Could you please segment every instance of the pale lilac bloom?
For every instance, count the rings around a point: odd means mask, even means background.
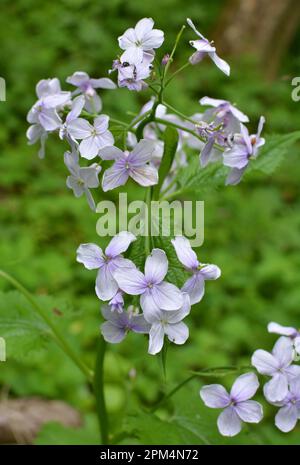
[[[119,45],[122,50],[125,50],[121,57],[121,61],[125,61],[134,64],[140,63],[143,61],[145,54],[153,53],[153,49],[159,48],[162,44],[164,40],[164,35],[163,31],[157,29],[153,29],[154,23],[153,18],[143,18],[136,24],[135,28],[128,28],[123,35],[118,38]]]
[[[140,295],[140,303],[146,319],[150,319],[152,315],[160,310],[164,310],[168,311],[179,310],[183,304],[183,296],[181,291],[174,285],[163,280],[168,272],[168,260],[164,251],[160,249],[153,249],[151,255],[147,257],[145,264],[145,275],[136,268],[126,269],[119,268],[113,275],[118,284],[119,288],[129,295]]]
[[[229,76],[230,74],[230,67],[227,62],[222,59],[218,56],[216,52],[216,48],[213,46],[213,42],[211,42],[202,35],[196,28],[192,21],[188,17],[187,22],[188,24],[193,30],[200,39],[194,41],[190,41],[191,46],[197,50],[190,58],[190,63],[194,65],[200,62],[207,54],[219,69]]]
[[[46,131],[43,127],[43,126],[38,123],[32,125],[27,129],[26,136],[28,140],[28,144],[31,145],[35,144],[38,141],[40,141],[40,148],[38,152],[38,154],[39,158],[43,159],[45,156],[45,146],[46,140],[48,136],[49,131]]]
[[[233,144],[232,147],[224,151],[223,156],[223,164],[231,168],[231,170],[227,178],[226,183],[232,185],[238,184],[251,159],[257,158],[258,153],[258,149],[265,144],[265,139],[260,136],[265,122],[265,117],[261,116],[258,127],[257,133],[254,135],[249,135],[248,129],[241,123],[241,133],[234,136]]]
[[[105,192],[125,184],[130,177],[142,186],[151,186],[157,184],[158,180],[158,174],[157,169],[148,164],[151,160],[154,147],[153,143],[150,141],[142,139],[131,152],[126,151],[124,152],[116,147],[109,147],[100,151],[100,157],[105,160],[114,160],[115,162],[112,167],[106,170],[103,176],[102,183],[102,187]]]
[[[182,236],[178,236],[171,241],[173,245],[179,261],[184,265],[185,269],[194,275],[186,281],[182,288],[182,291],[188,293],[192,305],[200,302],[204,294],[205,288],[205,280],[215,280],[219,278],[221,274],[221,270],[218,266],[211,264],[204,264],[199,262],[196,254],[193,250],[187,238]]]
[[[274,322],[270,322],[268,325],[268,332],[273,333],[280,334],[280,335],[289,337],[292,341],[294,346],[295,352],[300,355],[300,331],[292,327],[288,327],[280,325]]]
[[[150,326],[145,320],[143,314],[136,314],[132,306],[128,307],[128,311],[124,311],[120,313],[112,312],[108,306],[103,306],[101,310],[103,316],[107,321],[101,325],[101,332],[105,340],[110,343],[119,343],[123,341],[129,331],[137,333],[147,334],[150,330]]]
[[[218,120],[218,121],[222,122],[227,126],[230,119],[233,117],[240,122],[245,123],[249,122],[248,116],[243,113],[228,101],[219,99],[216,99],[205,96],[198,102],[202,105],[212,106],[216,109],[212,113]]]
[[[113,312],[115,311],[119,313],[122,313],[124,308],[124,304],[123,293],[120,289],[115,295],[109,302],[108,305],[110,306],[110,310]]]
[[[259,373],[272,377],[273,378],[264,385],[264,393],[267,399],[273,402],[280,402],[288,395],[288,382],[296,376],[300,376],[300,366],[296,365],[292,365],[293,359],[293,345],[290,339],[282,336],[275,344],[271,353],[264,350],[256,350],[253,355],[251,361],[252,365],[256,368]]]
[[[72,102],[71,108],[69,113],[67,115],[65,121],[61,126],[59,132],[59,137],[62,139],[66,138],[70,143],[73,149],[77,144],[76,140],[72,137],[69,131],[69,125],[75,120],[79,117],[83,109],[85,102],[84,96],[80,95],[79,94]]]
[[[135,64],[131,64],[127,62],[120,62],[116,61],[113,66],[113,69],[117,69],[118,73],[118,83],[119,87],[126,87],[130,90],[137,91],[143,90],[147,88],[147,83],[144,81],[150,76],[152,69],[152,65],[147,62],[144,62]]]
[[[200,395],[205,405],[211,408],[219,408],[224,410],[219,416],[217,422],[219,432],[224,436],[235,436],[242,430],[242,422],[251,423],[258,423],[262,420],[263,414],[262,406],[256,401],[250,400],[255,394],[259,386],[257,376],[253,373],[247,373],[238,377],[234,383],[229,394],[223,386],[219,384],[215,384],[203,386],[200,391]]]
[[[183,305],[178,311],[166,311],[154,309],[153,312],[149,312],[145,314],[145,319],[151,324],[151,328],[149,332],[149,343],[148,354],[154,355],[160,352],[163,346],[165,334],[168,337],[169,341],[179,345],[181,345],[185,343],[189,336],[189,330],[186,324],[181,321],[190,313],[191,306],[189,297],[187,294],[183,294]]]
[[[66,82],[78,88],[74,93],[75,94],[82,93],[85,99],[85,108],[88,112],[93,113],[99,113],[102,108],[102,102],[100,97],[95,90],[99,88],[104,89],[115,89],[116,87],[115,83],[111,79],[107,78],[102,78],[96,79],[92,78],[85,72],[79,71],[74,73],[66,79]]]
[[[77,250],[77,261],[83,264],[88,270],[98,269],[98,272],[96,282],[96,293],[99,298],[104,301],[111,300],[119,290],[119,286],[112,274],[118,269],[124,268],[128,271],[129,268],[134,266],[130,260],[123,258],[122,253],[126,251],[131,243],[137,238],[134,235],[127,231],[123,231],[114,236],[106,248],[104,254],[100,247],[91,243],[85,244],[81,244]]]
[[[83,118],[77,118],[71,121],[68,125],[68,131],[71,137],[76,140],[80,140],[79,149],[81,156],[87,159],[94,159],[104,147],[111,146],[114,144],[114,139],[112,133],[108,130],[109,122],[109,117],[106,115],[100,115],[94,119],[94,123],[93,125]]]
[[[287,395],[281,402],[273,403],[275,406],[281,407],[276,415],[275,420],[276,425],[281,431],[286,433],[292,430],[296,425],[299,418],[300,420],[300,378],[299,376],[290,380],[289,385],[289,390]]]
[[[96,208],[94,200],[90,191],[91,188],[97,188],[99,185],[99,181],[98,177],[101,170],[101,167],[97,164],[93,164],[88,167],[80,167],[79,162],[79,156],[78,152],[74,151],[72,153],[67,151],[64,155],[64,162],[68,169],[70,174],[67,178],[66,183],[67,187],[73,190],[75,197],[80,197],[85,194],[89,205],[92,210]]]

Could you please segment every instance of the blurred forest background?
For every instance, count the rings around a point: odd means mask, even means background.
[[[179,76],[168,89],[168,101],[187,113],[199,112],[198,100],[204,95],[230,100],[249,116],[254,130],[261,114],[267,118],[266,133],[282,134],[300,129],[300,104],[291,100],[292,78],[300,75],[300,3],[296,0],[188,0],[161,0],[157,3],[128,0],[62,0],[58,2],[29,0],[2,0],[0,17],[1,73],[7,84],[7,101],[0,104],[0,267],[15,276],[43,302],[75,344],[79,342],[87,363],[93,365],[100,321],[99,302],[94,294],[94,274],[75,262],[75,250],[81,242],[99,242],[95,229],[97,217],[89,211],[84,198],[76,200],[65,186],[66,170],[63,163],[63,144],[53,139],[47,144],[46,160],[38,160],[36,146],[28,146],[25,135],[27,111],[35,101],[35,85],[40,79],[58,76],[62,82],[76,70],[84,70],[94,77],[105,77],[118,50],[117,37],[143,17],[151,16],[167,36],[162,51],[169,51],[182,24],[190,17],[205,36],[215,40],[219,54],[231,63],[231,77],[227,78],[208,60]],[[266,331],[267,323],[273,320],[285,325],[300,326],[300,252],[299,241],[300,219],[299,148],[289,151],[280,168],[270,177],[254,175],[236,187],[227,187],[202,195],[205,202],[205,242],[198,252],[199,260],[219,264],[223,275],[216,283],[208,283],[205,297],[189,318],[190,338],[185,347],[171,347],[168,356],[168,387],[186,378],[190,371],[216,366],[248,365],[251,353],[257,348],[271,349],[275,338]],[[32,320],[35,332],[27,334],[26,323],[31,308],[1,280],[0,313],[10,325],[10,315],[17,314],[22,325],[10,326],[10,342],[7,349],[8,362],[0,364],[0,426],[0,441],[31,441],[40,417],[45,420],[63,416],[66,424],[83,427],[73,430],[53,423],[43,426],[36,443],[98,443],[98,433],[92,395],[79,371],[48,338],[46,328]],[[161,371],[157,358],[146,355],[147,339],[131,334],[123,344],[112,347],[105,361],[106,393],[113,430],[123,424],[124,437],[120,441],[131,443],[139,439],[143,444],[197,443],[198,433],[207,416],[216,418],[217,413],[203,407],[198,394],[201,380],[190,383],[176,397],[176,404],[181,410],[173,415],[178,439],[174,440],[158,420],[147,420],[147,415],[136,410],[139,403],[148,406],[157,400]],[[248,429],[242,435],[230,440],[219,437],[215,425],[211,426],[212,443],[299,443],[300,426],[289,436],[279,432],[273,424],[276,409],[268,406],[262,424]],[[136,112],[149,98],[148,92],[132,93],[123,88],[112,92],[102,92],[104,103],[103,111],[113,117],[130,119],[126,112]],[[192,51],[188,44],[192,34],[187,30],[177,52],[175,67],[183,64]],[[60,413],[65,404],[42,403],[60,399],[80,412]],[[160,419],[168,416],[173,409],[172,405],[158,412]],[[31,407],[25,402],[28,397],[38,398]],[[5,403],[8,398],[14,401],[9,409]],[[134,417],[127,415],[128,409],[137,413]],[[230,376],[220,381],[231,384]],[[14,434],[6,432],[8,422]]]

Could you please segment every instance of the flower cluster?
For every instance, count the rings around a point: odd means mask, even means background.
[[[168,260],[165,252],[160,249],[153,249],[150,255],[146,258],[144,272],[138,269],[132,261],[122,257],[136,237],[132,234],[124,231],[116,235],[103,252],[101,248],[94,244],[81,244],[77,251],[77,261],[81,263],[88,269],[98,269],[95,290],[99,299],[108,303],[102,310],[103,317],[108,321],[102,325],[101,331],[105,340],[112,343],[121,342],[128,331],[149,333],[149,353],[154,355],[162,350],[165,334],[170,341],[176,344],[184,344],[188,338],[189,334],[188,328],[182,320],[190,313],[191,305],[200,302],[204,294],[204,280],[215,280],[221,275],[220,269],[215,265],[200,263],[188,240],[184,237],[179,236],[172,240],[178,259],[185,268],[194,275],[186,281],[181,289],[166,280],[168,269]],[[131,305],[126,309],[124,300],[130,296],[138,296],[139,303],[135,308]]]
[[[294,328],[282,326],[271,321],[268,326],[268,331],[282,335],[275,344],[271,353],[264,350],[256,350],[252,356],[251,363],[258,373],[271,378],[263,385],[263,393],[267,402],[280,408],[275,417],[275,425],[283,432],[289,432],[295,427],[300,415],[300,366],[293,363],[299,360],[300,346],[300,332]],[[222,385],[216,384],[203,386],[200,391],[200,396],[207,407],[224,409],[220,415],[217,422],[220,433],[225,436],[234,436],[241,431],[242,422],[251,423],[259,423],[263,416],[263,411],[261,406],[258,402],[249,400],[256,392],[259,386],[258,377],[253,373],[248,373],[238,377],[234,383],[229,395]]]

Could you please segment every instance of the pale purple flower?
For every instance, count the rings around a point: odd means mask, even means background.
[[[300,354],[300,331],[292,327],[288,327],[280,325],[274,322],[270,322],[268,325],[268,332],[273,333],[279,334],[280,335],[289,337],[292,341],[294,346],[295,351],[299,356]]]
[[[124,311],[120,313],[112,312],[108,306],[103,306],[101,310],[103,316],[107,321],[101,325],[101,332],[105,340],[110,343],[118,343],[123,341],[129,331],[137,333],[147,334],[150,330],[150,326],[145,320],[143,314],[135,314],[133,307],[129,307],[128,311]]]
[[[221,270],[218,266],[211,264],[204,264],[199,262],[196,254],[193,250],[187,238],[182,236],[178,236],[171,241],[173,245],[179,261],[184,265],[185,269],[193,274],[191,278],[188,279],[182,288],[182,291],[188,293],[192,305],[199,302],[203,297],[205,289],[205,280],[215,280],[219,278],[221,274]]]
[[[137,64],[142,62],[145,54],[152,53],[154,49],[159,48],[162,44],[164,40],[164,35],[163,31],[157,29],[153,29],[154,23],[153,18],[143,18],[136,24],[135,28],[128,28],[123,35],[118,38],[119,45],[122,50],[125,50],[121,57],[121,61],[129,62],[131,64]]]
[[[227,62],[222,59],[218,56],[216,52],[216,48],[213,46],[213,42],[211,42],[202,35],[196,28],[192,21],[188,17],[187,22],[188,24],[193,30],[200,39],[195,40],[190,42],[191,46],[197,50],[190,58],[190,63],[194,65],[200,62],[207,54],[219,69],[229,76],[230,74],[230,67]]]
[[[68,125],[68,132],[72,138],[80,140],[79,149],[81,156],[87,159],[94,159],[104,147],[111,146],[114,144],[114,137],[108,129],[109,123],[109,117],[106,115],[100,115],[94,119],[94,123],[93,125],[83,118],[77,118],[71,121]]]
[[[123,293],[120,289],[115,295],[109,302],[108,305],[110,306],[110,310],[113,312],[115,311],[119,313],[122,313],[124,308],[124,304]]]
[[[289,390],[287,396],[280,402],[275,403],[275,405],[281,407],[276,415],[275,420],[276,425],[281,431],[286,433],[290,431],[295,427],[297,422],[300,417],[300,376],[290,379],[289,386]]]
[[[134,266],[130,260],[124,258],[121,254],[127,250],[129,246],[136,238],[134,235],[126,231],[122,231],[112,239],[106,248],[104,254],[100,247],[91,243],[85,244],[81,244],[77,250],[77,261],[83,264],[88,270],[98,269],[98,272],[96,282],[96,293],[99,298],[104,301],[111,300],[119,290],[119,286],[112,274],[118,269],[126,268],[126,272],[130,272],[129,268]]]
[[[130,177],[142,186],[151,186],[157,184],[158,180],[158,174],[157,169],[147,163],[151,161],[154,146],[151,141],[142,139],[131,152],[123,151],[116,147],[108,147],[105,149],[100,151],[100,157],[105,160],[115,160],[113,166],[105,171],[102,181],[102,187],[105,192],[125,184]]]
[[[232,168],[226,180],[226,184],[234,185],[240,182],[241,178],[251,159],[256,158],[258,154],[258,149],[265,144],[265,138],[260,137],[265,121],[265,117],[261,116],[258,127],[257,134],[255,135],[249,135],[248,129],[241,123],[241,133],[234,136],[233,145],[232,147],[224,151],[223,156],[223,161],[224,165]]]
[[[219,99],[215,99],[206,96],[200,99],[199,103],[204,106],[204,105],[211,106],[216,109],[211,113],[216,117],[218,121],[224,123],[222,124],[228,125],[227,118],[231,119],[232,116],[241,123],[245,123],[249,122],[248,116],[243,113],[228,101]]]
[[[191,306],[189,297],[187,294],[183,294],[183,305],[178,311],[166,311],[154,309],[152,313],[148,312],[145,315],[145,319],[151,324],[151,328],[149,332],[149,343],[148,354],[154,355],[160,352],[163,346],[165,334],[168,337],[169,341],[179,345],[181,345],[185,343],[189,336],[189,330],[186,324],[181,321],[190,313]]]
[[[147,83],[144,81],[150,76],[152,69],[152,65],[147,62],[144,62],[135,64],[131,64],[127,62],[122,62],[116,61],[113,66],[113,70],[117,69],[118,73],[118,83],[119,87],[126,87],[130,90],[137,91],[143,90],[147,88]]]
[[[229,394],[223,386],[219,384],[215,384],[203,386],[200,391],[200,395],[205,405],[211,408],[219,408],[224,410],[219,416],[217,422],[219,432],[224,436],[235,436],[242,430],[242,422],[251,423],[258,423],[262,420],[263,414],[262,406],[256,401],[250,400],[255,394],[259,386],[257,376],[253,373],[247,373],[238,377],[234,383]]]
[[[267,399],[273,402],[280,402],[288,395],[288,384],[290,380],[296,376],[300,376],[300,366],[296,365],[292,365],[293,359],[293,345],[290,339],[285,337],[281,337],[276,342],[271,353],[264,350],[256,350],[253,355],[251,361],[252,365],[256,368],[259,373],[272,377],[273,378],[264,385],[264,393]]]
[[[70,143],[73,149],[77,144],[76,140],[71,136],[69,129],[69,125],[75,120],[79,117],[83,109],[85,102],[84,96],[80,95],[79,94],[72,102],[71,108],[69,113],[67,115],[65,121],[61,126],[59,132],[59,137],[62,139],[66,138]]]
[[[163,280],[168,272],[168,260],[164,251],[160,249],[153,249],[151,255],[147,257],[145,264],[145,275],[136,268],[126,269],[119,268],[113,275],[118,284],[119,288],[129,295],[140,295],[140,303],[145,316],[148,320],[155,313],[160,310],[164,310],[168,311],[179,310],[183,304],[183,296],[181,291],[174,285]]]
[[[79,156],[77,151],[67,152],[64,155],[64,161],[70,173],[70,174],[67,178],[66,183],[67,187],[73,190],[75,197],[80,197],[85,194],[89,205],[92,210],[96,209],[94,200],[90,191],[91,188],[95,188],[99,186],[99,181],[98,177],[101,170],[101,168],[98,164],[94,164],[88,167],[80,167],[79,162]]]
[[[92,78],[85,72],[78,71],[74,73],[66,79],[66,82],[78,88],[74,93],[75,94],[82,93],[85,99],[85,108],[88,112],[93,113],[99,113],[102,108],[102,102],[100,97],[95,90],[99,88],[104,89],[115,89],[116,87],[115,83],[111,79],[107,78],[102,78],[96,79]]]
[[[40,148],[38,152],[38,154],[39,158],[43,159],[45,156],[45,146],[46,140],[48,136],[48,131],[45,130],[41,124],[37,123],[37,124],[32,125],[27,129],[26,136],[28,140],[28,144],[30,145],[34,144],[38,141],[40,141]]]

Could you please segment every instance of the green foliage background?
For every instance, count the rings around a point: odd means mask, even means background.
[[[80,345],[87,363],[93,364],[96,339],[99,335],[99,302],[94,294],[94,273],[85,271],[75,260],[75,250],[80,243],[99,241],[95,230],[96,216],[89,211],[84,199],[75,199],[65,187],[64,149],[61,143],[50,141],[44,162],[36,157],[37,148],[26,144],[26,114],[35,99],[34,86],[42,78],[58,76],[62,81],[76,70],[84,70],[94,77],[105,76],[117,51],[117,36],[143,16],[153,16],[158,26],[166,32],[164,51],[169,51],[177,32],[187,16],[192,17],[203,33],[208,34],[216,20],[223,2],[163,0],[157,3],[115,0],[105,1],[75,0],[49,1],[18,0],[14,2],[2,0],[0,18],[1,74],[7,81],[7,102],[0,104],[0,267],[11,273],[41,299],[76,347]],[[257,348],[271,349],[275,338],[265,331],[270,320],[299,327],[300,267],[299,231],[300,227],[299,148],[293,146],[287,152],[280,168],[270,176],[252,173],[240,186],[204,191],[200,198],[205,201],[205,243],[197,252],[201,261],[216,263],[222,268],[222,279],[207,285],[205,297],[189,319],[191,339],[184,347],[171,347],[168,354],[168,383],[170,387],[186,378],[190,371],[215,366],[248,364],[251,353]],[[162,376],[157,358],[146,355],[147,339],[136,335],[130,335],[122,345],[113,346],[106,360],[107,401],[114,432],[123,424],[122,443],[235,443],[299,443],[299,425],[293,434],[285,435],[272,427],[275,409],[267,406],[263,423],[231,441],[219,437],[215,424],[216,413],[203,407],[198,395],[201,381],[194,381],[177,394],[175,401],[158,411],[158,417],[150,417],[137,406],[150,406],[158,399]],[[38,396],[63,399],[81,410],[85,418],[84,430],[75,432],[53,425],[46,426],[39,437],[38,443],[95,443],[98,437],[93,398],[80,373],[48,339],[47,332],[31,315],[28,324],[34,328],[33,337],[28,336],[22,322],[30,312],[30,308],[4,282],[0,282],[1,293],[0,310],[1,319],[0,334],[8,334],[8,362],[0,365],[0,384],[9,388],[10,396]],[[297,130],[299,126],[300,104],[291,100],[291,77],[299,75],[300,58],[295,54],[300,40],[298,35],[275,82],[265,82],[255,64],[255,57],[242,57],[232,64],[232,75],[229,79],[207,62],[190,70],[170,86],[167,100],[178,108],[191,113],[199,110],[198,99],[205,95],[232,100],[250,116],[254,130],[260,113],[267,118],[266,132],[280,134]],[[136,111],[149,97],[147,93],[135,94],[123,89],[103,94],[105,112],[117,118],[128,118],[127,111]],[[191,50],[182,42],[177,55],[178,65],[184,62]],[[221,380],[229,385],[233,378],[229,376]],[[163,421],[170,422],[167,431]]]

